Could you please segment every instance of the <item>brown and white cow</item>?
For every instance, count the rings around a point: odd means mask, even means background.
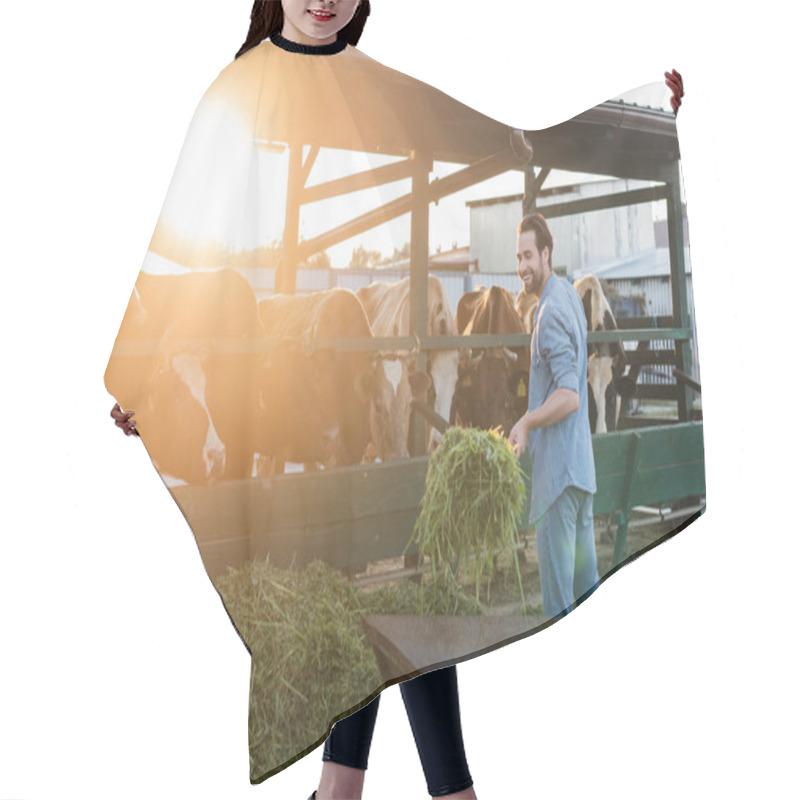
[[[458,380],[451,409],[451,423],[488,429],[500,427],[506,437],[516,422],[527,410],[530,346],[514,347],[475,348],[460,362]],[[522,322],[516,311],[510,293],[499,287],[475,289],[461,297],[457,308],[456,321],[459,333],[463,335],[478,334],[516,334],[525,332]]]
[[[247,281],[233,270],[223,269],[172,275],[140,274],[119,333],[106,375],[106,385],[123,407],[135,411],[138,429],[150,455],[163,478],[170,483],[206,484],[217,480],[250,477],[253,461],[252,432],[256,417],[257,358],[248,344],[261,338],[261,329],[255,299]]]
[[[533,318],[538,306],[538,298],[535,294],[526,292],[524,288],[518,292],[514,305],[524,325],[525,331],[532,334],[533,328]]]
[[[593,433],[603,433],[616,430],[621,408],[621,397],[633,395],[635,388],[630,379],[624,376],[626,361],[625,353],[621,340],[588,344],[588,367],[587,371],[590,426]],[[582,300],[589,331],[617,331],[617,324],[600,282],[595,275],[587,275],[575,281],[574,286]]]
[[[612,343],[589,344],[587,372],[589,387],[588,393],[590,425],[593,433],[615,432],[621,408],[620,398],[633,395],[635,388],[634,384],[623,374],[626,363],[625,353],[620,340]],[[587,275],[575,281],[574,285],[582,299],[588,331],[617,330],[616,321],[600,282],[594,275]],[[539,301],[535,295],[526,293],[523,288],[516,297],[515,306],[528,333],[532,333],[534,315]]]
[[[279,462],[320,463],[327,467],[359,463],[371,441],[380,456],[387,449],[385,432],[392,429],[391,410],[391,392],[376,353],[344,351],[307,346],[324,339],[371,338],[373,333],[363,307],[354,293],[346,289],[336,288],[301,296],[280,295],[259,301],[258,308],[265,336],[280,342],[269,349],[265,373],[268,379],[260,394],[261,420],[258,449],[261,455]],[[260,472],[273,467],[263,461],[259,465]]]
[[[416,371],[415,354],[393,362],[386,359],[384,368],[394,390],[396,403],[395,432],[395,449],[391,457],[408,457],[408,434],[412,412],[412,399],[421,399],[431,390],[434,410],[445,420],[450,420],[450,408],[458,375],[458,350],[429,350],[426,375]],[[405,278],[395,283],[376,282],[358,290],[357,295],[363,304],[376,337],[409,336],[410,278]],[[426,333],[431,336],[456,335],[455,323],[441,281],[435,276],[428,275]],[[428,430],[427,448],[429,453],[441,440],[441,433],[431,426]]]

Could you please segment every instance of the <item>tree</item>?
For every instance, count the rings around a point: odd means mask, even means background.
[[[354,269],[372,269],[381,262],[382,257],[380,251],[368,251],[364,249],[363,245],[359,245],[352,252],[349,268]]]
[[[327,252],[323,250],[313,254],[312,256],[307,259],[305,266],[309,269],[331,269],[331,262],[330,257]]]
[[[381,265],[386,265],[395,264],[399,262],[410,258],[410,242],[405,242],[400,249],[394,246],[394,251],[392,255],[382,259],[379,263]]]

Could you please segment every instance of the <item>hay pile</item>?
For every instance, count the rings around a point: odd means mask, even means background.
[[[367,592],[358,590],[344,576],[319,561],[302,570],[280,569],[263,561],[232,571],[216,584],[237,627],[252,651],[250,716],[251,776],[258,780],[270,770],[296,756],[298,750],[318,741],[331,717],[354,707],[383,683],[361,623],[361,614],[481,614],[483,608],[462,592],[455,580],[439,580],[436,587],[408,582]]]
[[[487,598],[490,588],[495,556],[508,552],[512,554],[524,606],[524,595],[516,552],[517,529],[525,502],[525,486],[524,473],[508,441],[496,430],[452,427],[445,433],[439,446],[429,459],[422,509],[415,526],[413,541],[417,543],[420,554],[430,559],[435,583],[439,582],[443,570],[457,578],[461,566],[475,585],[475,599],[479,600],[482,581],[486,577]]]

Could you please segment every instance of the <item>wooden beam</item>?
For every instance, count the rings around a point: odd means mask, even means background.
[[[434,179],[431,183],[429,196],[432,201],[437,202],[442,198],[506,172],[519,166],[512,153],[504,152],[484,158],[464,168],[443,178]]]
[[[320,147],[317,145],[313,145],[310,149],[308,154],[303,164],[300,181],[301,187],[305,187],[312,169],[320,152]],[[301,205],[304,201],[303,196],[304,189],[301,189],[300,200]]]
[[[538,175],[534,173],[534,169],[532,165],[531,167],[525,170],[525,186],[523,200],[523,216],[533,213],[536,209],[536,200],[544,182],[551,172],[550,166],[544,166],[540,168]]]
[[[311,255],[412,211],[413,189],[412,192],[357,217],[329,231],[303,243],[300,247],[299,260],[303,261]],[[426,191],[428,202],[436,202],[444,197],[501,174],[516,166],[512,154],[502,154],[485,158],[451,175],[430,182]]]
[[[403,160],[398,162],[353,174],[304,188],[301,198],[303,204],[311,203],[368,188],[410,178],[412,174],[412,165],[410,160]]]
[[[626,362],[630,367],[640,367],[644,365],[665,365],[670,366],[675,364],[675,351],[672,349],[661,349],[655,350],[647,348],[642,350],[628,351],[625,352]]]
[[[631,317],[617,318],[616,321],[618,329],[636,329],[659,328],[671,328],[676,327],[672,316],[649,316],[645,317]]]
[[[539,211],[545,215],[548,219],[637,204],[662,200],[666,199],[668,191],[666,186],[661,186],[650,187],[560,203],[540,207]]]
[[[324,250],[387,222],[411,211],[411,194],[407,194],[355,218],[323,234],[302,243],[299,249],[300,260],[304,260],[313,254]]]
[[[673,368],[672,373],[679,383],[684,383],[697,393],[701,395],[701,384],[688,375],[677,368]]]

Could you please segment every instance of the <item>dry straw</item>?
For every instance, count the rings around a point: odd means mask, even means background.
[[[361,614],[480,614],[483,610],[451,580],[434,588],[408,581],[392,586],[383,586],[369,592],[356,589],[348,579],[318,560],[301,570],[276,568],[267,561],[260,561],[230,572],[216,585],[233,620],[252,652],[250,725],[251,775],[256,781],[281,764],[289,764],[328,733],[326,726],[335,717],[353,710],[384,684],[361,622]]]
[[[486,590],[488,599],[495,556],[508,552],[512,553],[524,607],[525,601],[516,549],[518,540],[517,531],[525,500],[524,473],[509,443],[498,430],[452,427],[445,433],[439,446],[429,459],[422,509],[415,526],[412,542],[416,542],[420,553],[430,559],[435,586],[444,574],[458,578],[461,568],[475,584],[475,598],[479,601],[482,579],[486,579]]]

